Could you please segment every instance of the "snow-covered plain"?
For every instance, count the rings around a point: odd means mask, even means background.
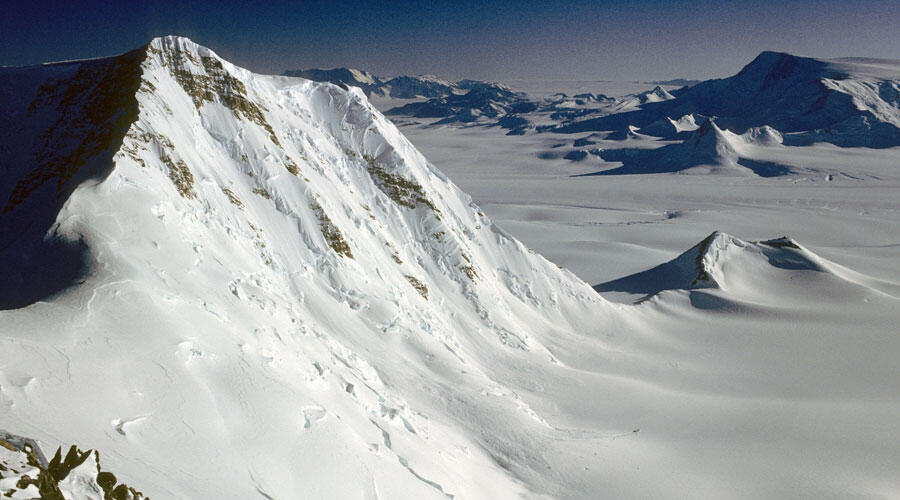
[[[185,39],[166,37],[137,53],[136,117],[110,152],[115,167],[100,163],[105,153],[88,156],[76,173],[48,170],[32,177],[34,144],[72,147],[70,131],[93,136],[55,114],[68,94],[40,86],[48,77],[67,78],[89,62],[22,70],[1,82],[4,165],[1,197],[11,200],[0,216],[4,281],[33,296],[28,304],[15,303],[6,285],[0,317],[0,429],[40,441],[46,451],[71,444],[96,449],[119,479],[155,498],[886,498],[900,493],[899,369],[900,242],[898,149],[844,149],[829,145],[790,147],[720,130],[710,137],[715,164],[652,174],[594,175],[624,165],[591,153],[580,163],[545,154],[582,136],[548,133],[508,137],[497,127],[396,127],[368,104],[362,92],[293,78],[252,75]],[[77,272],[28,281],[71,254]],[[644,150],[677,143],[634,134],[627,147]],[[789,170],[783,175],[762,178],[746,165]],[[621,148],[623,142],[594,137],[592,148]],[[49,223],[20,223],[53,207]],[[66,109],[75,111],[96,109],[76,99]],[[89,78],[79,87],[112,93]]]
[[[795,147],[739,140],[742,154],[760,164],[787,167],[785,175],[762,177],[740,167],[710,175],[702,166],[688,171],[624,175],[594,175],[623,165],[591,154],[578,163],[544,153],[567,147],[587,134],[536,134],[510,137],[497,127],[407,126],[400,129],[435,164],[475,199],[488,215],[531,248],[596,286],[608,300],[630,304],[663,287],[690,288],[690,280],[673,281],[664,269],[642,276],[659,286],[646,286],[631,277],[675,258],[717,230],[747,241],[789,236],[816,257],[779,268],[753,248],[744,257],[721,259],[722,271],[732,282],[696,291],[666,291],[624,311],[638,322],[621,357],[659,360],[652,374],[622,376],[632,384],[623,393],[592,400],[604,411],[633,416],[642,438],[649,421],[666,429],[663,448],[677,451],[660,462],[636,450],[616,452],[634,468],[621,474],[622,490],[597,489],[599,497],[624,496],[754,498],[764,497],[891,498],[900,493],[900,486],[890,475],[898,463],[900,371],[891,360],[900,345],[900,313],[895,310],[900,284],[900,149],[840,148],[829,144]],[[591,148],[654,148],[677,143],[643,135],[624,142],[593,137]],[[616,95],[599,84],[586,90]]]
[[[567,151],[577,139],[587,137],[593,142],[588,148],[613,151],[623,148],[652,150],[681,143],[638,134],[625,141],[600,139],[604,135],[546,133],[511,137],[498,127],[428,126],[421,121],[402,125],[401,131],[502,226],[539,253],[564,266],[589,283],[596,284],[641,270],[685,250],[716,229],[755,240],[787,235],[825,255],[874,276],[900,283],[900,149],[842,148],[829,144],[795,147],[735,140],[750,163],[787,171],[782,175],[764,177],[738,165],[720,175],[704,175],[711,166],[671,172],[618,175],[597,175],[623,167],[622,161],[605,161],[598,155],[588,155],[584,161],[570,161],[547,152]]]

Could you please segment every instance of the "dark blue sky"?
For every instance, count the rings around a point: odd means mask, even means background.
[[[640,80],[681,77],[705,78],[731,75],[762,50],[778,50],[819,57],[862,56],[900,59],[900,8],[897,1],[844,0],[800,1],[590,1],[557,2],[523,1],[430,2],[423,1],[367,2],[262,2],[258,5],[230,0],[189,2],[68,0],[64,2],[12,0],[0,17],[0,65],[28,65],[45,61],[113,55],[140,46],[156,35],[173,34],[188,36],[235,63],[258,72],[279,73],[285,69],[346,66],[362,68],[383,75],[432,73],[445,78],[511,79],[522,78]]]

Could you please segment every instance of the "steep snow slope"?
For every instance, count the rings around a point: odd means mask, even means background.
[[[535,387],[532,374],[564,367],[547,346],[578,343],[603,331],[605,305],[584,282],[535,254],[491,223],[463,193],[439,172],[356,90],[291,78],[255,76],[183,38],[167,37],[119,58],[3,71],[3,93],[21,97],[3,110],[4,130],[21,123],[3,142],[5,157],[15,160],[4,167],[2,225],[3,245],[3,277],[22,288],[7,288],[0,326],[0,417],[11,430],[46,441],[70,442],[102,450],[118,472],[156,498],[342,497],[509,497],[534,488],[540,493],[573,491],[563,478],[544,479],[543,441],[528,436],[548,425],[516,394],[524,387]]]

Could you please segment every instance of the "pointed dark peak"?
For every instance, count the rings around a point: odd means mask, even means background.
[[[697,131],[697,135],[704,135],[710,131],[715,126],[714,121],[712,117],[705,120],[700,126]]]
[[[705,136],[711,132],[717,135],[722,135],[722,130],[715,122],[715,117],[708,117],[700,126],[694,133],[695,136]]]

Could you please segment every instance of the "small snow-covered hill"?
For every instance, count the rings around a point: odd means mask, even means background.
[[[688,114],[676,119],[665,117],[651,123],[641,128],[641,132],[647,135],[665,138],[676,138],[682,135],[686,132],[690,132],[699,128],[696,117],[692,114]]]
[[[745,301],[757,304],[783,304],[791,301],[793,296],[806,294],[815,289],[823,296],[827,294],[857,296],[865,290],[875,290],[888,296],[899,297],[900,288],[868,278],[819,256],[787,237],[755,242],[745,241],[731,235],[716,231],[696,245],[670,261],[645,271],[595,286],[602,293],[622,293],[637,297],[640,302],[668,290],[689,290],[720,289],[728,299]],[[698,295],[693,300],[702,300],[706,296]]]
[[[659,86],[650,90],[631,95],[625,96],[617,101],[614,108],[616,112],[622,112],[637,109],[648,103],[654,103],[666,101],[674,99],[674,96]]]

